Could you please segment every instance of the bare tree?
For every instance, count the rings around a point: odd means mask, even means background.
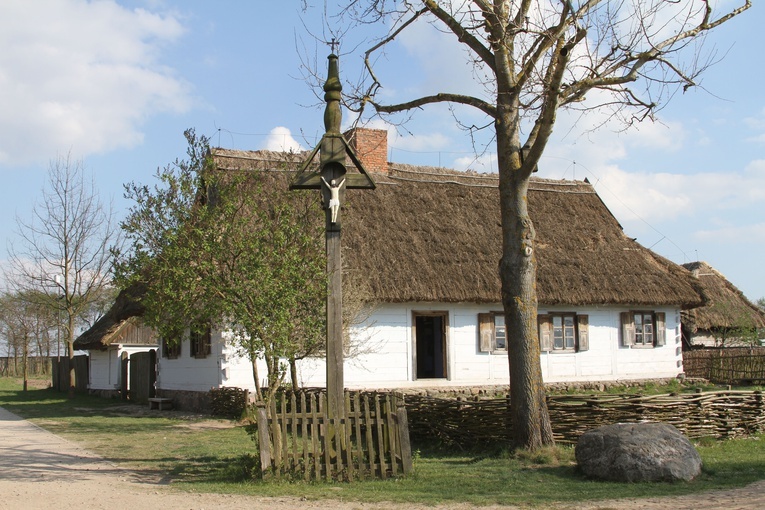
[[[46,187],[42,190],[42,199],[33,206],[30,220],[16,217],[18,245],[9,243],[10,268],[6,273],[6,280],[17,295],[38,296],[64,317],[63,329],[70,365],[70,395],[74,393],[75,383],[73,343],[78,322],[93,309],[93,303],[101,296],[108,285],[113,260],[111,248],[119,244],[121,239],[111,206],[107,207],[101,202],[93,182],[86,181],[82,161],[73,161],[69,155],[50,162]]]
[[[340,3],[340,26],[385,27],[386,34],[371,42],[364,55],[366,75],[348,96],[348,105],[362,115],[369,112],[380,115],[411,112],[431,104],[444,103],[472,108],[486,115],[485,127],[494,130],[499,172],[503,253],[499,266],[508,339],[514,445],[532,450],[553,442],[541,373],[537,323],[535,232],[527,210],[527,191],[529,180],[549,141],[559,109],[606,111],[628,125],[651,117],[677,90],[695,86],[699,74],[710,65],[714,55],[704,59],[697,44],[705,34],[747,10],[752,4],[747,0],[726,12],[718,12],[711,1],[675,2],[660,0],[472,0],[448,1],[354,0]],[[380,92],[384,82],[375,65],[385,59],[387,47],[420,23],[428,23],[440,30],[454,35],[467,51],[474,70],[473,76],[483,92],[442,90],[391,105]]]
[[[23,391],[27,391],[28,381],[29,356],[36,356],[42,359],[46,353],[50,355],[50,330],[56,325],[49,306],[45,304],[44,296],[21,294],[4,294],[0,299],[0,334],[4,335],[8,344],[9,358],[12,351],[14,356],[14,364],[20,356],[22,364]],[[19,373],[14,366],[14,373]]]

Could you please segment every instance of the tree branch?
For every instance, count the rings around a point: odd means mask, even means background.
[[[421,97],[408,102],[391,105],[381,105],[368,98],[368,102],[374,106],[375,110],[381,113],[396,113],[420,107],[429,104],[444,102],[463,104],[477,108],[493,118],[497,117],[497,110],[495,106],[475,97],[449,93],[437,93],[439,94]]]

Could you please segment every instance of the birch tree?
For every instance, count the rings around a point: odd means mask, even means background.
[[[121,242],[113,209],[102,202],[92,180],[86,180],[83,163],[68,155],[51,162],[40,200],[34,204],[29,218],[17,217],[16,241],[9,243],[9,267],[5,279],[17,295],[40,296],[40,304],[51,306],[56,314],[60,313],[64,321],[63,330],[70,364],[69,383],[69,394],[73,396],[75,385],[74,354],[73,343],[78,322],[109,285],[113,259],[111,250]]]
[[[341,13],[338,21],[347,34],[355,28],[367,31],[370,26],[384,26],[387,33],[369,44],[364,53],[365,76],[347,97],[348,105],[362,115],[371,113],[382,115],[411,112],[436,104],[459,105],[477,110],[487,118],[486,126],[494,131],[498,163],[503,252],[499,268],[508,341],[514,446],[533,450],[553,442],[541,373],[537,323],[535,232],[527,208],[527,190],[530,178],[546,148],[560,109],[605,111],[627,124],[653,118],[657,109],[677,91],[694,87],[714,55],[701,53],[697,44],[707,34],[750,8],[750,0],[736,2],[641,0],[454,0],[354,0],[338,3]],[[443,89],[401,102],[388,102],[383,93],[386,79],[375,66],[387,56],[386,49],[419,23],[428,23],[458,39],[468,53],[481,94],[449,89],[448,81],[442,80]]]

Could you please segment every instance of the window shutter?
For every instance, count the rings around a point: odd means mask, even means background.
[[[492,313],[478,313],[479,333],[479,352],[491,352],[494,338],[494,319]]]
[[[552,317],[549,315],[539,315],[538,320],[539,332],[540,348],[542,352],[548,352],[553,350],[552,327]]]
[[[621,316],[622,342],[622,346],[630,346],[634,345],[635,339],[635,326],[633,317],[630,312],[623,312],[619,315]]]
[[[578,351],[587,351],[589,348],[588,315],[577,315],[578,331]]]
[[[655,314],[656,320],[656,325],[655,323],[656,333],[656,346],[664,346],[666,343],[666,318],[664,312],[658,312]]]

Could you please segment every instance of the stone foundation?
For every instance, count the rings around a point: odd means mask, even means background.
[[[110,389],[89,389],[87,394],[97,396],[103,398],[117,399],[121,398],[121,392],[116,389],[108,390]]]
[[[545,388],[548,394],[571,392],[583,393],[590,392],[602,392],[613,389],[642,387],[650,384],[659,386],[679,381],[684,385],[690,386],[709,382],[704,379],[697,378],[693,379],[689,378],[680,379],[676,378],[668,378],[664,379],[646,379],[603,381],[546,383]],[[395,391],[405,394],[439,397],[468,397],[493,398],[506,396],[509,392],[509,385],[488,385],[484,386],[402,388],[389,388],[381,391]]]

